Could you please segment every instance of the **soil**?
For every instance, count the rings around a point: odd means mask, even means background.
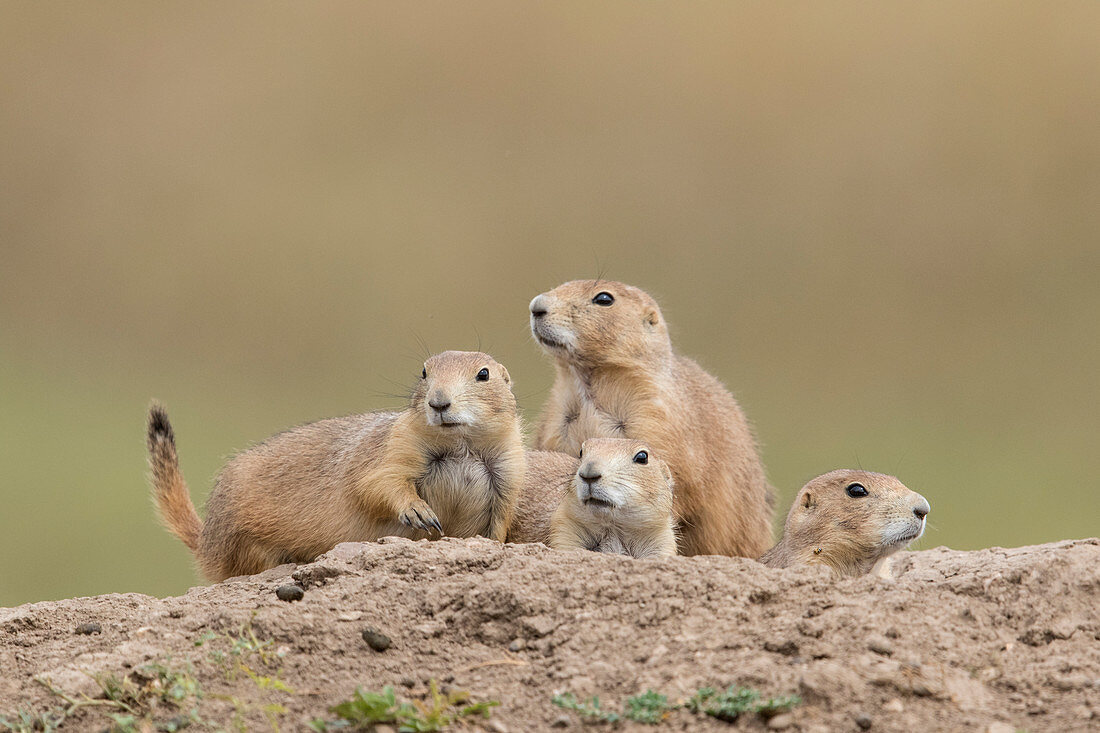
[[[802,701],[790,713],[771,718],[743,713],[733,724],[675,709],[658,728],[625,721],[614,730],[674,730],[1083,730],[1100,728],[1100,541],[1092,538],[1031,547],[960,552],[944,548],[898,555],[893,578],[832,579],[824,568],[770,569],[743,558],[703,557],[642,561],[584,552],[554,552],[540,545],[502,545],[481,539],[422,542],[388,538],[374,544],[342,544],[316,561],[192,589],[181,597],[163,599],[119,593],[0,609],[0,716],[65,706],[41,681],[77,701],[103,694],[93,675],[123,677],[152,663],[186,671],[203,690],[196,712],[203,720],[261,730],[303,730],[313,718],[335,718],[328,710],[356,690],[393,686],[400,698],[423,698],[432,679],[446,690],[466,689],[474,700],[500,700],[490,720],[480,718],[454,726],[500,732],[589,729],[576,714],[551,704],[556,692],[598,697],[616,710],[624,698],[652,688],[680,701],[701,687],[751,686],[767,696],[798,695]],[[83,706],[65,721],[65,730],[105,730],[111,725],[106,706]],[[275,589],[290,584],[304,589],[301,600],[280,600]],[[152,716],[162,722],[181,712],[162,702]]]

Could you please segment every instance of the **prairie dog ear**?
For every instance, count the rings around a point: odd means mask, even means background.
[[[661,461],[661,471],[667,483],[671,486],[673,483],[673,477],[670,469],[667,463]]]
[[[806,492],[803,496],[801,503],[805,509],[813,509],[816,505],[816,501],[813,496],[811,492]]]
[[[645,325],[651,327],[655,327],[659,322],[659,316],[656,310],[651,308],[645,312],[643,320]]]
[[[501,372],[503,380],[506,384],[511,384],[511,379],[509,373],[505,367],[501,364]]]

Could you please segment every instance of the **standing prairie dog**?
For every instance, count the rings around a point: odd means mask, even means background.
[[[572,489],[565,491],[551,519],[549,545],[555,549],[584,549],[612,554],[622,554],[638,558],[665,557],[676,554],[675,521],[673,517],[673,476],[667,464],[651,454],[649,446],[641,441],[626,439],[588,439],[583,445]]]
[[[150,409],[148,435],[154,497],[166,526],[192,550],[203,573],[213,580],[258,572],[282,563],[309,561],[343,541],[366,541],[393,534],[418,539],[437,533],[460,537],[479,535],[504,541],[522,487],[525,459],[516,404],[507,370],[485,353],[448,351],[428,358],[407,409],[397,412],[377,412],[323,420],[293,428],[235,456],[222,470],[208,501],[206,522],[199,521],[180,470],[173,432],[164,409],[156,404]]]
[[[844,469],[830,472],[812,479],[799,492],[786,519],[783,539],[760,558],[760,562],[772,567],[788,567],[798,564],[826,564],[839,576],[858,576],[874,570],[880,575],[885,573],[890,556],[922,535],[930,505],[924,497],[906,487],[896,477],[870,472]]]
[[[666,325],[656,301],[641,289],[610,281],[572,281],[534,298],[530,304],[531,332],[555,362],[556,379],[536,432],[536,448],[575,454],[586,439],[598,437],[623,437],[643,440],[668,461],[676,483],[674,510],[679,526],[681,554],[715,554],[757,557],[771,545],[771,521],[774,502],[750,427],[739,406],[722,384],[692,361],[673,352]]]

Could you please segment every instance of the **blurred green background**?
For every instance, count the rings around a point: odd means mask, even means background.
[[[145,481],[144,418],[150,397],[166,401],[176,427],[183,468],[199,506],[226,457],[284,427],[327,416],[402,405],[396,395],[418,377],[423,350],[485,348],[510,368],[524,412],[533,420],[547,393],[552,371],[527,333],[529,298],[566,280],[602,274],[650,289],[662,303],[677,346],[729,384],[754,422],[784,510],[804,480],[834,467],[856,466],[894,473],[932,501],[931,526],[919,546],[986,547],[1097,535],[1100,517],[1100,44],[1098,3],[502,3],[4,3],[0,14],[0,605],[117,590],[176,595],[198,581],[184,546],[156,524]]]

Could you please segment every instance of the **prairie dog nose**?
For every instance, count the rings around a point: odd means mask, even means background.
[[[923,497],[921,497],[919,502],[915,508],[914,506],[913,512],[917,517],[917,518],[922,520],[930,513],[930,503]]]
[[[548,307],[547,300],[544,296],[540,294],[531,301],[529,308],[533,317],[538,318],[545,316],[548,311]]]
[[[602,475],[598,467],[593,462],[585,463],[578,472],[578,475],[585,483],[590,485],[602,477]]]
[[[450,399],[440,391],[436,391],[431,396],[428,403],[430,407],[439,412],[446,411],[451,405]]]

